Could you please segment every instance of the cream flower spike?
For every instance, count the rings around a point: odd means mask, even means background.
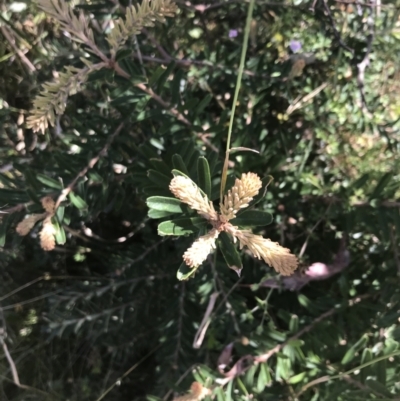
[[[200,236],[184,254],[183,257],[184,260],[187,265],[192,268],[201,265],[207,257],[216,246],[215,242],[220,232],[216,229],[213,229],[204,236]]]
[[[240,230],[233,226],[230,226],[227,231],[233,236],[234,240],[238,239],[240,244],[240,250],[246,245],[250,251],[256,258],[265,260],[264,261],[269,265],[273,267],[276,271],[284,276],[289,276],[298,268],[298,261],[295,255],[291,254],[289,249],[283,247],[277,243],[273,242],[269,239],[266,239],[259,235],[255,235],[249,230]]]
[[[197,211],[200,215],[204,217],[208,220],[218,220],[218,215],[211,201],[209,201],[206,195],[202,195],[200,190],[196,184],[189,178],[182,176],[177,176],[172,179],[169,188],[176,198],[180,199],[180,200],[188,205],[193,209]]]
[[[221,203],[220,207],[222,216],[228,221],[234,218],[237,212],[242,208],[247,207],[253,198],[253,197],[257,195],[262,186],[262,182],[258,175],[250,172],[246,174],[242,174],[241,179],[236,179],[234,186],[228,192],[224,197],[223,203]]]
[[[188,205],[206,219],[213,227],[207,234],[199,237],[183,255],[184,262],[191,268],[196,268],[201,265],[216,246],[216,239],[223,230],[232,237],[234,242],[239,239],[240,249],[246,246],[256,258],[262,259],[279,273],[285,276],[291,275],[298,266],[298,261],[295,255],[291,254],[289,250],[270,240],[254,234],[249,230],[242,230],[228,222],[234,218],[239,210],[246,207],[259,192],[262,186],[262,182],[258,175],[250,172],[242,175],[240,179],[236,179],[234,186],[228,191],[220,205],[221,214],[216,212],[212,203],[208,198],[190,178],[182,176],[177,176],[172,179],[169,187],[174,196]]]

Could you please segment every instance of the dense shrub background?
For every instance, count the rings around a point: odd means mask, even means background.
[[[242,278],[227,268],[219,251],[188,281],[177,281],[176,272],[193,237],[168,238],[157,235],[157,220],[147,217],[146,197],[167,194],[173,154],[181,155],[188,169],[195,172],[198,155],[206,156],[213,170],[215,186],[219,183],[248,5],[245,1],[177,1],[177,14],[129,39],[116,58],[127,79],[110,67],[92,73],[80,92],[68,98],[66,110],[44,134],[34,132],[25,125],[34,99],[43,83],[53,79],[67,66],[83,68],[82,58],[93,64],[100,60],[32,1],[14,2],[7,0],[0,5],[0,200],[3,213],[0,230],[0,338],[3,350],[0,361],[0,400],[97,400],[165,400],[188,390],[194,379],[213,389],[216,400],[339,400],[400,399],[399,343],[400,339],[399,246],[400,225],[399,124],[400,6],[399,2],[305,0],[274,2],[256,1],[243,80],[235,115],[232,145],[257,149],[261,153],[237,152],[231,156],[230,176],[250,171],[274,178],[258,208],[273,213],[273,223],[258,230],[301,257],[301,271],[317,261],[331,266],[339,250],[347,250],[351,261],[340,273],[322,281],[314,281],[298,291],[272,290],[260,284],[277,274],[266,265],[244,253]],[[53,252],[42,251],[39,241],[40,223],[24,238],[14,230],[27,213],[41,213],[40,198],[49,194],[56,200],[63,188],[73,183],[73,190],[57,211],[57,246]],[[105,35],[129,2],[94,0],[73,2],[76,11],[81,9],[94,31],[97,45],[107,54]],[[219,292],[201,348],[193,348],[193,341],[213,293]],[[221,385],[223,361],[225,374],[234,366],[244,370],[243,375],[232,375]],[[15,364],[21,385],[15,385],[10,357]],[[265,363],[254,359],[271,351]],[[163,175],[159,180],[147,172],[152,169]]]

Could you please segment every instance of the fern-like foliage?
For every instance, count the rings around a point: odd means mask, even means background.
[[[38,0],[38,5],[45,13],[59,22],[62,27],[71,34],[73,39],[80,42],[85,43],[89,42],[95,43],[92,29],[89,26],[88,21],[81,12],[78,18],[74,13],[69,3],[65,1],[53,0]]]
[[[62,115],[65,109],[68,96],[75,94],[81,90],[83,85],[86,81],[90,73],[95,70],[103,67],[103,63],[91,65],[81,69],[71,66],[66,67],[66,71],[58,73],[58,78],[52,82],[48,82],[44,84],[40,93],[33,101],[33,107],[30,112],[30,116],[26,119],[28,128],[32,128],[34,132],[42,131],[42,134],[49,125],[54,126],[56,115]]]
[[[137,6],[131,6],[126,10],[125,21],[121,18],[116,21],[114,27],[108,36],[107,40],[111,48],[111,52],[114,56],[116,53],[130,37],[139,33],[145,27],[153,26],[156,21],[161,22],[165,22],[165,17],[172,17],[176,11],[177,8],[174,2],[170,0],[143,0],[142,4]]]

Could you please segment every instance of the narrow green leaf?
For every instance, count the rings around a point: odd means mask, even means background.
[[[149,209],[148,213],[148,217],[154,219],[158,219],[170,216],[173,213],[165,211],[161,211],[152,209]]]
[[[372,379],[367,379],[366,381],[366,385],[375,393],[381,395],[392,398],[394,394],[391,393],[384,384],[381,383]]]
[[[59,223],[63,223],[62,222],[64,218],[65,207],[64,206],[60,206],[60,208],[59,206],[56,212],[56,216],[58,220]]]
[[[58,222],[53,219],[52,218],[52,223],[56,231],[55,234],[56,243],[60,245],[61,245],[65,244],[66,240],[66,235],[63,227],[58,224]]]
[[[354,359],[356,351],[352,348],[349,349],[348,349],[341,361],[341,364],[344,365],[350,362]]]
[[[49,187],[56,189],[62,189],[62,186],[60,182],[43,174],[38,173],[37,175],[36,173],[36,178],[43,184]]]
[[[155,170],[150,169],[147,173],[148,178],[155,184],[161,186],[159,187],[168,188],[171,180],[171,178]]]
[[[151,86],[156,82],[157,82],[164,72],[166,71],[164,67],[163,66],[159,66],[152,75],[149,79],[148,82],[149,86]]]
[[[169,235],[173,235],[177,236],[188,235],[199,231],[199,227],[204,226],[208,223],[204,218],[200,217],[193,217],[191,218],[180,218],[172,220],[164,221],[158,225],[158,234],[162,236]]]
[[[264,226],[270,224],[273,220],[273,216],[269,213],[265,211],[250,210],[246,210],[237,217],[231,220],[231,223],[236,226]]]
[[[233,270],[240,276],[241,271],[243,267],[241,259],[239,254],[235,246],[230,238],[227,233],[221,231],[219,238],[220,239],[219,243],[219,247],[229,268]]]
[[[290,332],[295,333],[298,331],[299,324],[299,320],[298,316],[293,314],[290,319],[289,326]]]
[[[210,199],[211,195],[211,176],[208,162],[206,158],[204,157],[199,157],[198,160],[197,165],[198,179],[200,188],[202,189],[209,199]]]
[[[0,247],[2,247],[5,245],[6,237],[10,223],[12,220],[12,215],[6,215],[8,216],[4,216],[0,222]]]
[[[249,394],[244,384],[240,378],[238,377],[236,378],[238,385],[244,394],[244,396],[245,394],[248,398]]]
[[[375,188],[369,198],[370,200],[375,199],[381,199],[385,188],[389,183],[393,177],[393,173],[389,172],[391,173],[388,173],[384,174],[378,182]]]
[[[225,396],[225,395],[224,391],[222,387],[217,387],[215,391],[215,392],[217,396],[217,401],[226,401]]]
[[[361,364],[367,363],[371,361],[373,359],[372,352],[370,348],[365,348],[363,351],[361,359]],[[360,374],[360,380],[363,382],[365,382],[366,378],[370,375],[371,370],[368,366],[363,369],[361,369]]]
[[[172,161],[174,168],[175,169],[180,171],[186,175],[187,176],[189,176],[189,173],[185,163],[183,160],[183,158],[178,154],[174,154],[172,157]]]
[[[172,61],[155,82],[157,86],[157,93],[160,93],[164,88],[167,80],[175,66],[175,63],[176,62]]]
[[[195,115],[197,115],[201,113],[208,105],[212,99],[214,97],[210,94],[207,94],[198,104],[195,108]]]
[[[88,206],[84,200],[78,195],[73,192],[70,192],[69,195],[68,195],[71,202],[76,208],[81,210],[83,209],[87,209],[88,207]]]
[[[261,393],[270,382],[271,380],[266,363],[261,363],[260,366],[260,370],[257,381],[257,393]]]
[[[119,61],[131,56],[132,54],[132,48],[128,48],[127,50],[126,48],[118,51],[115,58],[116,61]]]
[[[376,373],[376,377],[377,381],[378,381],[384,385],[386,384],[387,376],[386,377],[387,369],[387,359],[383,359],[376,363],[376,364],[374,367]]]
[[[149,208],[154,210],[172,213],[182,213],[185,211],[184,206],[178,199],[170,197],[155,196],[147,198],[146,203]]]
[[[186,280],[193,275],[194,275],[198,268],[191,268],[188,266],[183,262],[179,268],[177,272],[177,279],[181,281],[184,280]]]
[[[232,394],[233,386],[233,382],[232,380],[230,381],[229,382],[225,392],[226,396],[226,401],[232,401]]]
[[[159,159],[152,158],[151,160],[150,158],[150,163],[151,163],[155,170],[165,175],[165,173],[169,172],[171,169],[163,160]]]
[[[350,185],[349,188],[350,189],[355,190],[361,188],[369,181],[370,181],[370,175],[371,174],[367,173],[365,174],[364,174]]]
[[[289,378],[288,383],[292,384],[296,384],[300,382],[305,378],[306,374],[306,372],[302,372],[298,374]]]

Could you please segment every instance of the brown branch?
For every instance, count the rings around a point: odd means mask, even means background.
[[[18,372],[16,368],[15,364],[8,350],[8,349],[7,345],[2,336],[0,336],[0,342],[2,346],[6,357],[10,367],[14,383],[19,387],[21,387],[21,384],[19,378]]]
[[[66,199],[68,195],[73,189],[77,183],[79,179],[85,176],[90,169],[92,169],[99,160],[102,157],[106,154],[108,149],[115,138],[120,132],[123,126],[122,122],[115,131],[109,138],[109,139],[105,145],[98,154],[98,155],[91,159],[85,168],[78,173],[78,174],[71,182],[67,187],[63,189],[60,195],[59,195],[55,204],[55,211],[61,203]],[[2,210],[2,213],[6,214],[10,214],[21,211],[34,204],[33,200],[25,203],[21,203],[7,209]],[[53,196],[57,193],[52,193],[45,196]]]
[[[92,169],[100,159],[101,157],[105,156],[110,146],[115,138],[120,132],[125,124],[121,123],[110,137],[105,145],[101,150],[95,157],[91,159],[85,168],[81,170],[78,174],[70,183],[67,187],[63,189],[61,193],[58,197],[56,201],[54,210],[56,210],[74,188],[80,178],[84,177],[90,169]]]
[[[317,324],[340,311],[342,308],[333,307],[333,308],[325,312],[316,318],[308,325],[282,343],[276,346],[264,354],[256,356],[246,355],[239,359],[231,369],[230,371],[225,374],[226,377],[222,379],[217,379],[217,382],[222,385],[226,384],[249,369],[252,365],[267,362],[271,357],[279,352],[291,342],[298,339],[313,329]],[[366,299],[376,295],[376,294],[365,294],[354,298],[348,301],[347,306],[351,307]],[[247,364],[247,366],[243,365]]]
[[[15,43],[15,41],[12,37],[8,31],[7,27],[3,26],[0,27],[2,33],[9,43],[10,45],[18,55],[23,63],[27,66],[30,71],[31,72],[37,71],[35,67],[25,55],[17,46]]]
[[[330,22],[331,28],[332,26],[333,33],[336,39],[341,47],[347,50],[353,55],[354,55],[354,49],[350,48],[347,44],[343,42],[341,35],[336,27],[336,25],[333,17],[328,4],[326,0],[322,0],[322,2],[326,11],[326,13]]]
[[[191,122],[180,112],[175,108],[173,107],[160,96],[154,92],[151,88],[142,83],[135,84],[135,86],[147,94],[164,108],[168,110],[171,114],[184,124],[189,127],[193,126]],[[197,132],[196,135],[203,143],[215,152],[219,154],[219,149],[215,146],[205,137],[205,133],[201,133]],[[111,68],[112,68],[121,76],[127,79],[130,79],[130,75],[126,72],[116,63],[109,63]]]

